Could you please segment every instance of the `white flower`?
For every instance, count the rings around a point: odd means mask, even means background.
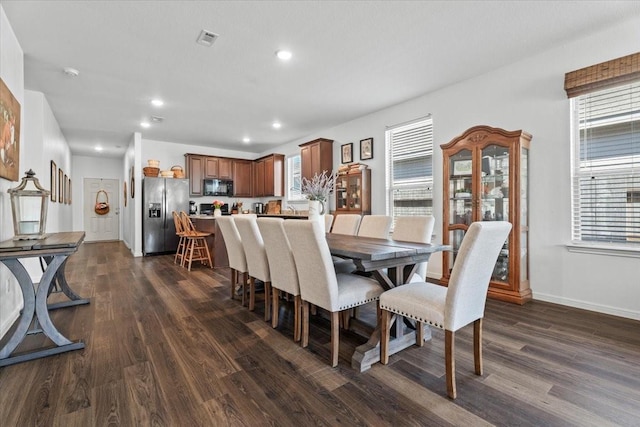
[[[320,174],[316,173],[311,180],[304,177],[302,179],[301,186],[301,190],[308,200],[326,201],[331,191],[333,191],[334,184],[337,177],[337,173],[332,174],[328,174],[326,170]]]

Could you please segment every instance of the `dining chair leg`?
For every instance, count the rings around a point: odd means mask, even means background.
[[[279,292],[276,288],[272,288],[272,308],[271,319],[272,327],[275,328],[278,326],[279,316]]]
[[[336,367],[338,365],[339,345],[339,317],[341,312],[332,312],[331,315],[331,359],[332,367]]]
[[[299,342],[301,338],[301,298],[299,294],[294,297],[294,341]]]
[[[235,291],[238,275],[238,274],[237,270],[233,269],[231,269],[231,285],[230,283],[231,291],[231,299],[235,299]]]
[[[455,369],[455,334],[453,331],[445,330],[445,356],[446,370],[447,392],[448,396],[452,399],[456,398]]]
[[[424,326],[422,322],[416,321],[415,328],[416,326],[416,343],[419,347],[423,347],[424,345]]]
[[[386,310],[382,309],[380,319],[380,360],[382,364],[388,364],[389,357],[388,350],[390,335],[391,322],[392,318],[392,313]]]
[[[474,361],[475,373],[478,375],[482,375],[483,371],[482,346],[482,318],[476,320],[473,325],[474,329]]]
[[[255,278],[250,276],[249,279],[249,290],[250,294],[249,299],[249,309],[250,311],[254,311],[255,307]]]
[[[308,346],[309,328],[309,303],[306,301],[302,301],[302,330],[301,345],[303,348]]]
[[[265,313],[264,317],[265,321],[269,321],[271,317],[271,282],[265,280],[264,285],[264,293],[265,309]]]
[[[241,291],[242,293],[242,306],[245,306],[247,303],[246,299],[247,300],[246,296],[247,292],[248,274],[248,272],[244,272],[242,275]]]

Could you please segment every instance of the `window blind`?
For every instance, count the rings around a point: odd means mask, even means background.
[[[431,215],[433,206],[433,134],[432,119],[428,117],[407,124],[403,124],[388,128],[386,133],[387,157],[386,171],[387,183],[387,213],[393,217],[402,216]]]
[[[640,245],[640,81],[584,94],[572,99],[574,134],[573,197],[573,222],[572,233],[574,241],[609,243],[631,245]]]

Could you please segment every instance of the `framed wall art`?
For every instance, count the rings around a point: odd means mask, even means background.
[[[70,205],[72,202],[72,184],[71,179],[69,176],[67,183],[68,204]]]
[[[50,199],[52,202],[56,202],[57,198],[57,185],[56,187],[57,179],[57,167],[56,163],[52,160],[51,159],[50,166],[50,189],[51,193],[50,195]]]
[[[373,158],[373,138],[368,138],[360,141],[360,160],[368,160]]]
[[[20,130],[20,117],[21,109],[20,105],[1,78],[0,79],[0,177],[12,181],[19,181]]]
[[[64,204],[68,204],[69,200],[68,187],[68,177],[65,173],[64,176],[63,180],[61,184],[64,188]]]
[[[341,163],[349,163],[353,162],[353,143],[349,143],[347,144],[343,144],[341,147]]]
[[[458,160],[453,162],[453,175],[471,175],[472,173],[472,160]]]
[[[58,186],[57,184],[58,192],[58,201],[59,203],[63,203],[64,199],[63,200],[64,194],[64,173],[62,169],[58,169]]]

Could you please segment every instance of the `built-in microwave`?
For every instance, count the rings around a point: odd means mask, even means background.
[[[233,190],[233,180],[215,179],[203,179],[203,196],[226,196],[231,197],[234,195]]]

